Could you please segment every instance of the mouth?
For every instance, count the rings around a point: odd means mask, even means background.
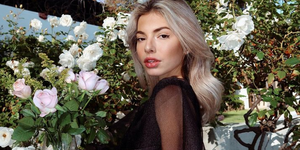
[[[155,58],[153,58],[147,57],[144,61],[145,66],[148,68],[156,68],[159,64],[161,61]]]

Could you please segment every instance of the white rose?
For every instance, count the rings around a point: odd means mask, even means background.
[[[90,61],[98,61],[98,59],[103,55],[103,51],[100,47],[99,44],[95,43],[94,44],[87,46],[83,51],[83,55],[81,55],[90,59]]]
[[[35,147],[31,146],[27,147],[15,147],[11,150],[35,150]]]
[[[72,25],[73,21],[72,17],[69,15],[65,15],[63,13],[60,19],[60,25],[69,27],[70,26]]]
[[[32,62],[25,62],[25,63],[21,65],[24,67],[29,68],[33,68],[34,67],[34,63]]]
[[[58,63],[59,63],[63,66],[65,67],[72,68],[75,66],[75,60],[73,56],[70,52],[70,51],[65,50],[64,49],[62,54],[60,54],[59,59],[60,59]]]
[[[76,26],[73,31],[74,31],[75,36],[78,37],[82,35],[85,31],[85,28],[82,26]]]
[[[229,19],[233,18],[233,15],[228,12],[227,13],[222,19]]]
[[[28,68],[23,68],[22,73],[23,76],[25,77],[29,77],[30,76],[30,72]]]
[[[40,74],[41,77],[45,79],[47,78],[47,73],[51,71],[47,68],[45,68],[45,70],[44,68]]]
[[[113,29],[116,23],[115,19],[112,17],[106,17],[108,18],[104,19],[102,26],[107,29]]]
[[[126,116],[125,115],[123,112],[119,111],[118,113],[117,111],[116,118],[121,119]]]
[[[127,25],[130,17],[130,14],[128,13],[123,13],[119,12],[117,15],[118,16],[116,24],[121,25]]]
[[[95,68],[96,66],[96,61],[92,61],[88,58],[90,57],[81,56],[77,61],[78,67],[83,71],[89,71]]]
[[[103,35],[96,35],[96,38],[97,42],[103,42],[105,38]]]
[[[86,40],[88,39],[89,35],[85,32],[81,35],[81,39]]]
[[[72,56],[77,57],[79,53],[79,48],[77,44],[73,44],[70,48],[69,50]]]
[[[66,39],[68,41],[75,41],[75,40],[74,36],[70,35],[68,35]]]
[[[115,41],[117,39],[118,35],[118,31],[116,30],[112,31],[110,31],[106,34],[107,38],[111,41]]]
[[[33,19],[32,21],[31,19],[30,26],[33,27],[34,30],[40,30],[42,27],[42,22],[37,19]]]
[[[55,27],[57,27],[59,25],[59,21],[57,17],[56,16],[54,17],[50,17],[49,16],[48,21],[53,29],[54,26]]]
[[[126,41],[126,37],[127,35],[125,30],[119,30],[118,34],[118,38],[122,40],[124,45],[124,46],[128,47],[129,46],[127,42]]]
[[[120,75],[122,75],[124,81],[129,81],[130,79],[130,75],[126,72],[124,72]]]
[[[44,42],[44,36],[43,35],[39,35],[38,40],[40,42]]]
[[[226,3],[225,0],[220,0],[219,3],[223,6],[227,7],[228,5],[228,0]]]
[[[105,4],[106,0],[95,0],[98,2],[102,4]]]
[[[14,60],[12,61],[8,61],[7,60],[6,65],[12,69],[13,70],[17,68],[18,68],[19,62]]]
[[[84,21],[83,20],[80,24],[80,26],[82,26],[85,30],[87,26],[87,23]]]
[[[217,9],[217,14],[220,14],[226,12],[227,10],[228,9],[222,7]]]
[[[219,49],[224,50],[232,50],[236,51],[239,50],[240,47],[244,42],[243,38],[246,36],[243,34],[231,31],[228,35],[224,35],[218,38],[217,38],[221,44],[221,48]]]
[[[243,34],[246,35],[250,33],[254,30],[254,22],[252,21],[252,17],[248,15],[244,15],[240,16],[236,18],[236,22],[232,27],[233,29],[238,31],[238,32]]]
[[[12,145],[14,142],[15,141],[10,138],[12,138],[13,130],[13,129],[5,127],[0,127],[0,145],[3,149],[4,148],[8,146],[12,146]]]

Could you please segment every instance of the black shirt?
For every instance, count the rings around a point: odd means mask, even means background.
[[[179,79],[175,77],[171,77],[160,80],[154,88],[150,99],[142,105],[140,107],[136,113],[134,118],[130,126],[123,139],[123,143],[119,146],[121,150],[161,150],[162,148],[165,150],[169,149],[172,150],[197,150],[204,149],[202,135],[201,117],[199,104],[196,96],[192,88],[188,82],[182,79]]]

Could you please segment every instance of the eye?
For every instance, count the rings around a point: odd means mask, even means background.
[[[170,37],[170,35],[162,34],[163,35],[159,35],[159,38],[165,39]]]
[[[137,42],[140,42],[145,40],[145,38],[137,38]]]

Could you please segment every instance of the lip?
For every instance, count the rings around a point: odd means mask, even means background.
[[[144,63],[147,68],[156,68],[159,64],[161,61],[155,58],[151,57],[148,57],[144,59]]]

